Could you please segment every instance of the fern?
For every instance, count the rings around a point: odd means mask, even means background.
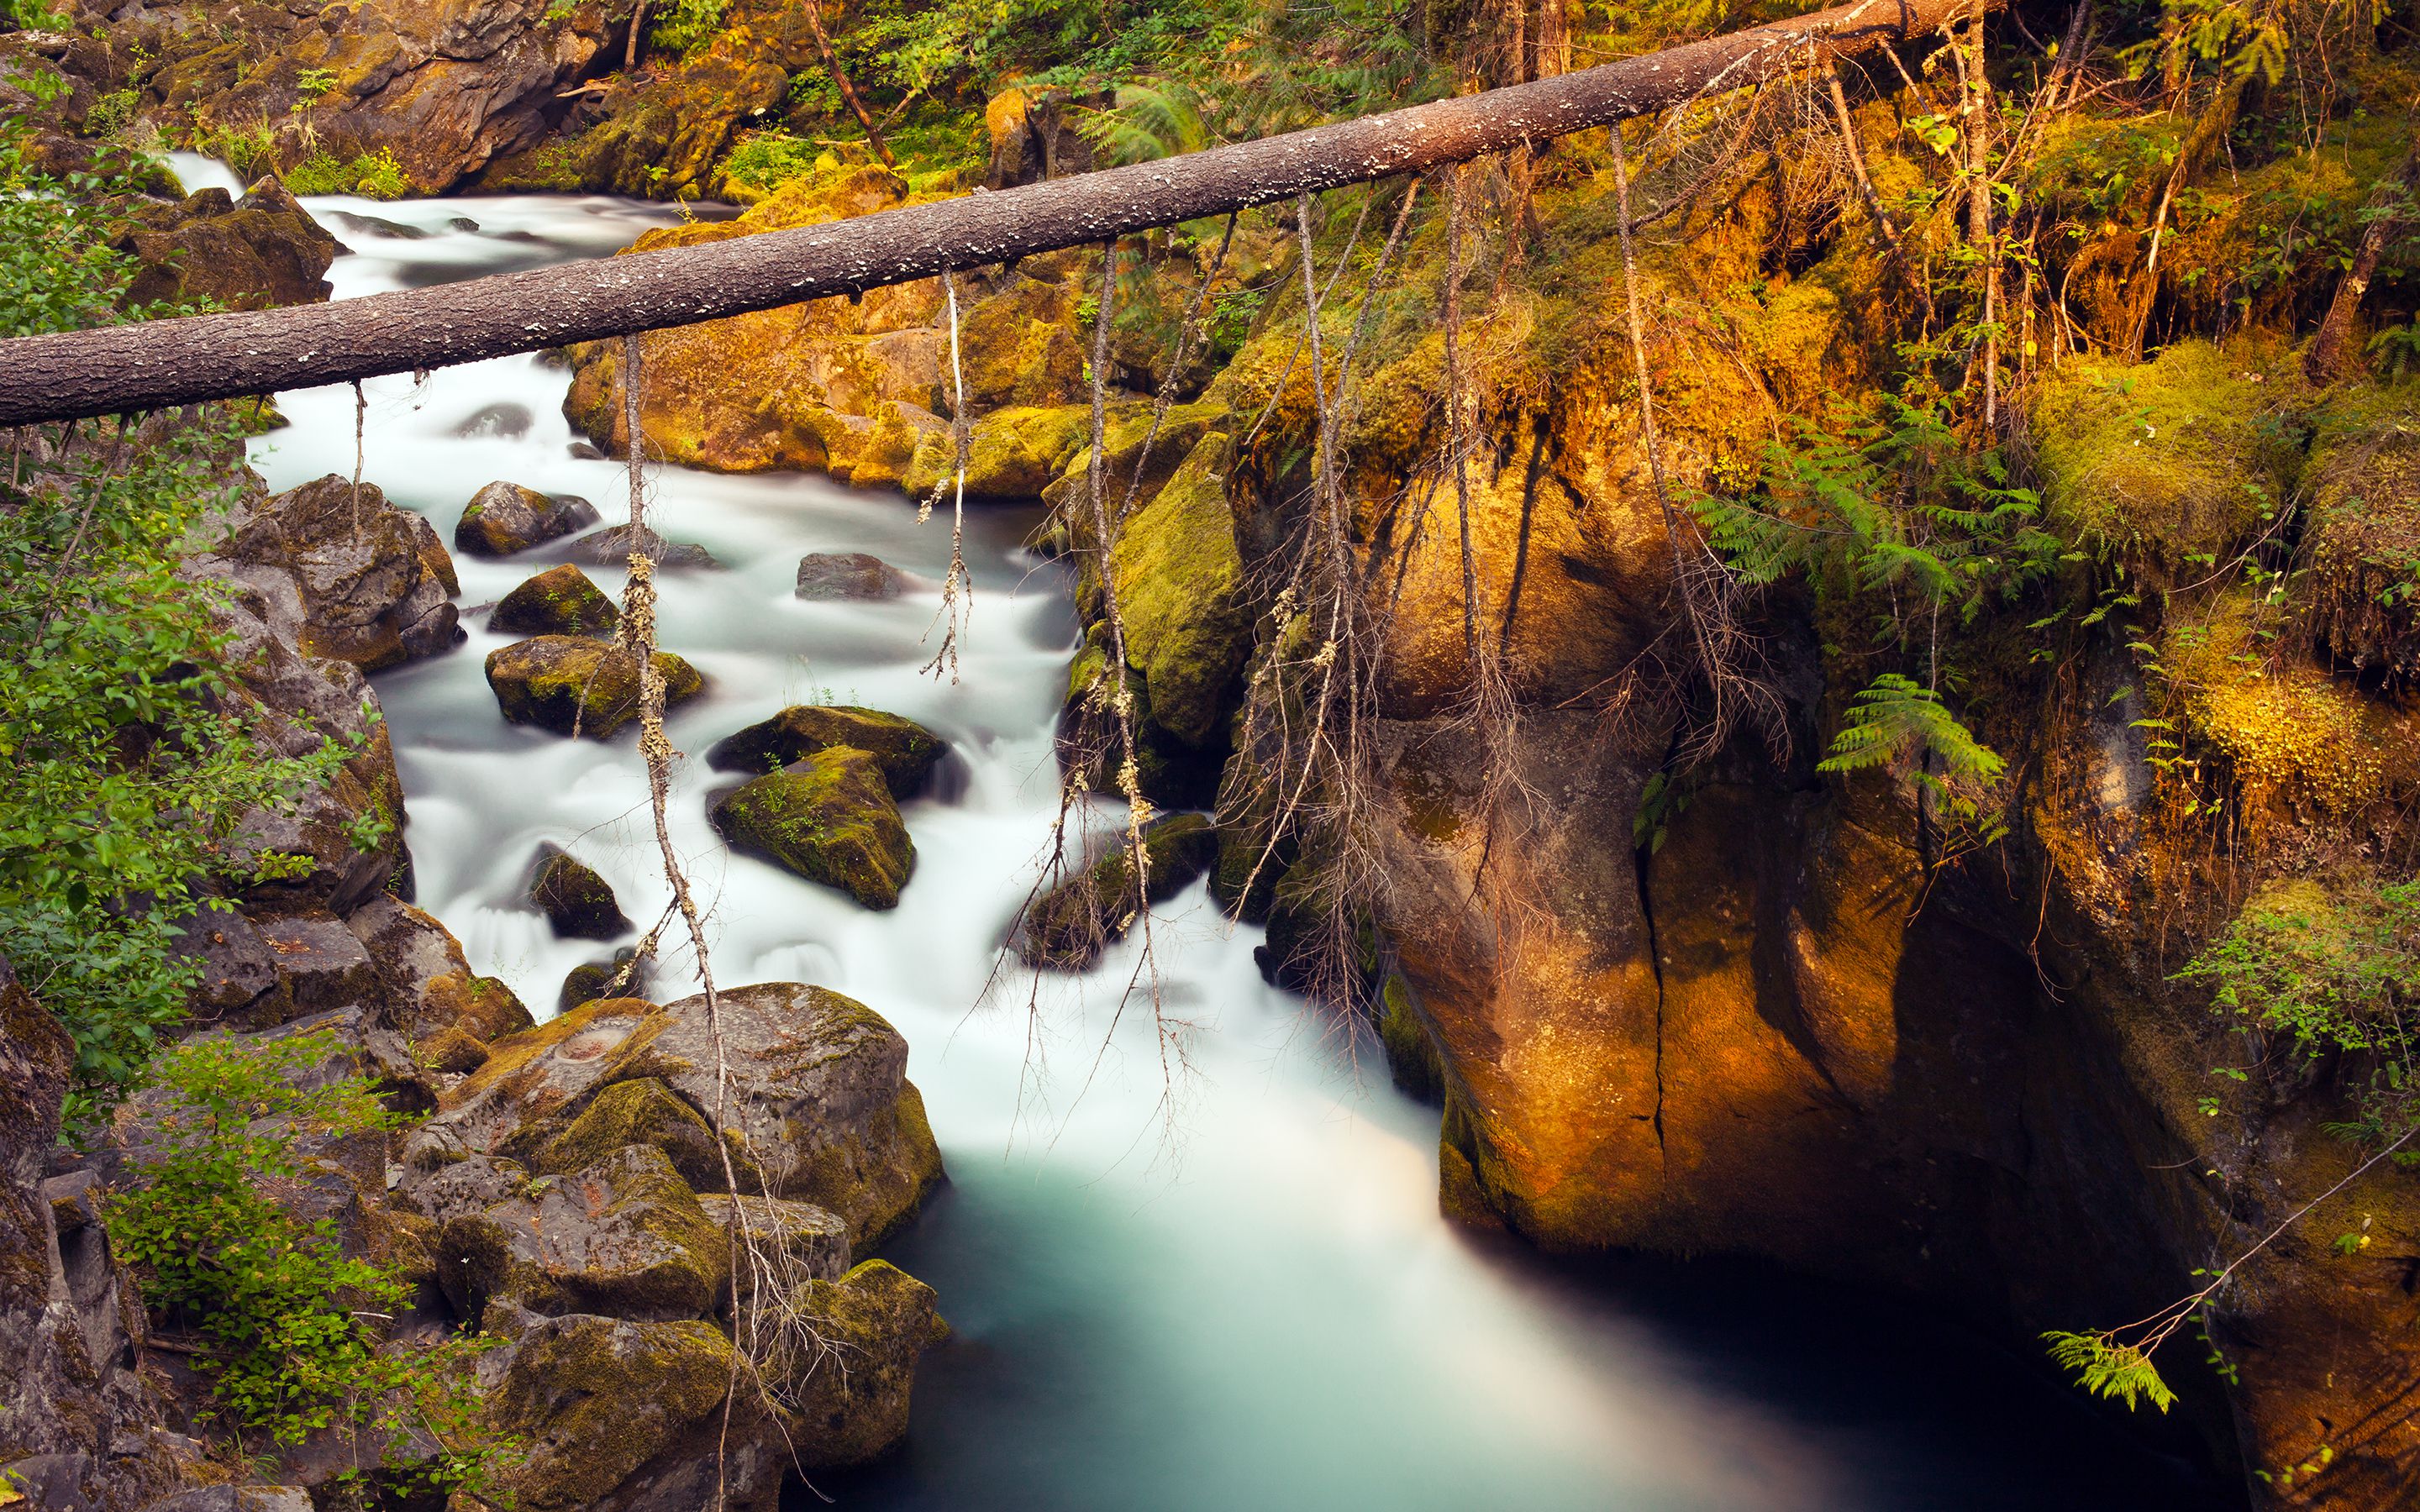
[[[2145,1398],[2164,1414],[2177,1398],[2174,1391],[2164,1382],[2145,1350],[2118,1341],[2108,1334],[2053,1331],[2042,1335],[2055,1363],[2063,1369],[2073,1372],[2083,1389],[2107,1399],[2120,1400],[2132,1411]]]
[[[1935,692],[1899,673],[1884,673],[1856,696],[1844,725],[1834,739],[1829,754],[1817,765],[1820,772],[1843,773],[1890,764],[1920,752],[1930,752],[1940,768],[1937,780],[1987,784],[1996,780],[2005,771],[2005,760],[1982,743],[1947,709]]]

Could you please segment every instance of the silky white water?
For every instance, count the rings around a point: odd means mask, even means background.
[[[953,1180],[892,1253],[937,1287],[956,1336],[926,1359],[909,1448],[885,1468],[820,1482],[844,1506],[939,1508],[1494,1507],[1791,1512],[1863,1508],[2167,1506],[2168,1470],[2112,1445],[2096,1420],[2006,1382],[2006,1365],[1956,1345],[1939,1379],[1993,1397],[1965,1412],[1919,1372],[1901,1381],[1856,1354],[1876,1310],[1826,1296],[1737,1312],[1658,1273],[1627,1302],[1619,1279],[1571,1277],[1471,1244],[1436,1213],[1435,1120],[1254,971],[1256,931],[1225,924],[1198,886],[1161,911],[1157,951],[1167,1011],[1194,1023],[1189,1069],[1166,1076],[1148,1009],[1135,1006],[1103,1049],[1115,990],[1136,964],[1131,941],[1084,983],[1047,982],[1037,1027],[1021,970],[982,995],[1055,810],[1051,727],[1077,633],[1062,572],[1018,549],[1032,515],[986,509],[968,519],[975,599],[957,684],[923,676],[949,547],[946,512],[920,527],[911,502],[805,476],[733,477],[650,469],[650,524],[709,548],[724,569],[661,574],[660,640],[706,674],[707,694],[673,713],[672,832],[710,914],[717,980],[811,980],[865,1001],[904,1032]],[[642,928],[665,905],[635,740],[572,741],[505,724],[484,680],[484,607],[551,561],[544,548],[508,563],[458,556],[468,645],[376,678],[406,787],[419,901],[543,1017],[567,970],[612,949],[557,939],[520,895],[539,843],[559,843],[604,873]],[[954,749],[935,795],[905,807],[919,862],[898,909],[885,915],[723,848],[704,817],[706,746],[789,702],[825,699],[896,711],[934,728]],[[611,524],[625,517],[621,464],[580,452],[559,410],[567,375],[525,356],[368,384],[362,475],[447,536],[471,494],[494,479],[589,497]],[[332,270],[339,298],[613,251],[671,211],[605,197],[307,203],[351,250]],[[343,387],[279,396],[293,424],[254,443],[254,463],[274,488],[355,468],[353,393]],[[791,586],[802,552],[870,550],[910,575],[910,592],[890,603],[799,603]],[[690,991],[692,963],[670,951],[658,997]],[[216,164],[178,158],[188,185],[231,181]],[[622,575],[588,569],[610,594]]]

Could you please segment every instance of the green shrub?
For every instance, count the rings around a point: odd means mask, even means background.
[[[319,1429],[347,1426],[368,1430],[381,1446],[381,1458],[407,1478],[445,1488],[480,1480],[492,1448],[477,1432],[468,1364],[480,1346],[468,1338],[382,1351],[373,1321],[404,1314],[413,1288],[391,1267],[343,1253],[334,1219],[300,1221],[265,1194],[302,1189],[320,1165],[302,1148],[382,1134],[400,1125],[357,1073],[322,1081],[322,1067],[344,1053],[324,1032],[259,1043],[215,1037],[186,1041],[160,1057],[154,1080],[165,1101],[154,1126],[156,1144],[135,1165],[136,1179],[107,1196],[103,1214],[115,1251],[142,1273],[146,1301],[165,1320],[195,1327],[212,1345],[194,1362],[210,1382],[214,1410],[240,1443],[290,1448]]]
[[[408,193],[411,186],[391,149],[382,148],[377,153],[342,161],[324,151],[318,151],[285,173],[282,177],[289,192],[299,195],[352,194],[379,200],[393,200]]]
[[[195,969],[176,952],[177,926],[198,907],[197,882],[214,873],[248,880],[292,868],[291,857],[238,862],[235,829],[256,809],[288,809],[348,754],[330,743],[302,760],[279,754],[225,673],[210,594],[177,570],[197,529],[240,485],[233,417],[215,410],[183,424],[132,430],[114,421],[26,428],[0,472],[0,950],[76,1038],[79,1121],[137,1077],[160,1027],[180,1016]],[[136,265],[109,247],[106,216],[89,204],[123,182],[103,174],[58,182],[30,169],[12,138],[0,137],[0,337],[73,329],[142,316],[118,307]]]

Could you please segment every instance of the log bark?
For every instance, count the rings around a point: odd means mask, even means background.
[[[1911,40],[2002,0],[1860,0],[1845,6],[1541,81],[1184,156],[697,247],[657,250],[324,304],[185,317],[0,341],[0,426],[144,410],[445,366],[571,343],[684,325],[977,267],[1455,162],[1611,123]]]

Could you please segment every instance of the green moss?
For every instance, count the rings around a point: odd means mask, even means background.
[[[706,752],[708,764],[713,769],[756,773],[779,768],[824,749],[844,746],[873,756],[894,797],[904,799],[922,793],[947,748],[946,743],[921,724],[901,716],[861,706],[795,705],[720,741]]]
[[[783,769],[754,779],[715,800],[709,813],[719,831],[734,845],[765,856],[799,874],[845,891],[869,908],[893,908],[915,866],[915,854],[878,762],[867,753],[845,747],[818,750]]]
[[[1095,963],[1108,943],[1125,934],[1142,903],[1134,886],[1130,854],[1121,841],[1076,875],[1036,899],[1023,918],[1016,949],[1029,965],[1081,970]],[[1200,876],[1212,859],[1217,841],[1209,820],[1200,814],[1169,815],[1146,826],[1142,840],[1148,881],[1142,894],[1151,902],[1164,901]]]
[[[971,423],[966,485],[969,497],[989,500],[1037,500],[1090,443],[1091,419],[1089,407],[1073,405],[1052,408],[1014,407],[980,416]],[[919,441],[902,483],[910,496],[923,496],[954,479],[954,447],[949,432],[929,433]]]
[[[1125,629],[1128,660],[1143,673],[1150,688],[1152,716],[1162,728],[1189,744],[1207,747],[1220,738],[1250,646],[1250,616],[1242,599],[1243,566],[1224,490],[1223,471],[1230,450],[1224,434],[1211,434],[1198,444],[1157,495],[1135,513],[1120,534],[1112,562]]]
[[[2154,362],[2137,365],[2078,362],[2038,400],[2031,418],[2051,524],[2071,540],[2177,575],[2249,541],[2283,506],[2300,461],[2293,368],[2194,341],[2170,347]]]
[[[2420,393],[2363,387],[2339,397],[2323,411],[2304,482],[2310,511],[2305,535],[2310,569],[2297,586],[2314,636],[2337,658],[2363,667],[2384,667],[2407,678],[2420,673]]]
[[[711,1129],[704,1118],[659,1078],[646,1077],[615,1083],[604,1088],[568,1125],[539,1148],[535,1163],[540,1173],[566,1173],[592,1165],[628,1146],[640,1145],[660,1149],[689,1186],[699,1191],[719,1190],[727,1184]]]
[[[558,733],[607,738],[639,716],[639,679],[636,656],[616,643],[582,637],[546,634],[496,650],[487,658],[486,674],[507,721],[535,725]],[[670,653],[657,652],[653,662],[664,684],[667,705],[682,702],[703,691],[704,679],[686,660]]]
[[[531,1328],[521,1341],[491,1408],[499,1427],[525,1441],[527,1453],[506,1478],[507,1504],[535,1512],[568,1512],[591,1506],[662,1449],[688,1425],[702,1421],[721,1403],[732,1376],[733,1346],[716,1327],[704,1321],[637,1323],[599,1317],[573,1317],[547,1320]]]
[[[1443,1064],[1416,1005],[1411,987],[1399,972],[1388,972],[1382,984],[1376,1026],[1394,1083],[1405,1094],[1424,1102],[1439,1102],[1444,1095],[1445,1080]]]

